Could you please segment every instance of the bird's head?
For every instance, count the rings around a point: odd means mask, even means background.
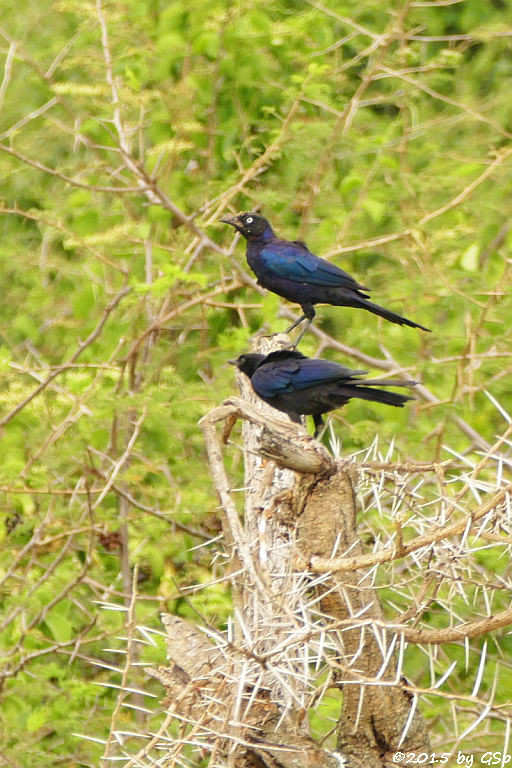
[[[244,212],[234,216],[227,216],[221,219],[222,222],[229,224],[235,228],[239,232],[248,240],[272,237],[274,233],[268,221],[262,216],[253,212]]]
[[[254,373],[266,356],[262,354],[249,353],[247,354],[243,354],[236,359],[230,360],[228,362],[236,367],[247,376],[251,378]]]

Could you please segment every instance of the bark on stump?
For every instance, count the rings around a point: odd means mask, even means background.
[[[201,419],[212,476],[224,513],[224,538],[229,553],[234,602],[233,629],[227,634],[207,632],[176,617],[163,617],[168,633],[168,654],[175,666],[151,670],[168,690],[169,716],[183,721],[183,744],[202,742],[211,756],[209,764],[234,768],[380,768],[391,764],[395,751],[428,752],[428,735],[411,697],[396,679],[394,640],[371,621],[383,619],[376,591],[366,586],[360,572],[314,575],[308,566],[312,558],[364,553],[357,535],[355,496],[351,477],[306,430],[255,397],[247,377],[237,373],[241,397],[230,399]],[[338,690],[343,703],[337,726],[336,748],[328,751],[310,735],[308,712],[319,701],[321,672],[326,686]],[[241,520],[224,464],[223,447],[237,418],[242,418],[245,471],[244,516]],[[288,343],[288,337],[282,335],[257,340],[254,351],[268,353]],[[170,750],[167,765],[178,765],[178,739],[175,750]],[[222,434],[217,424],[225,423]]]

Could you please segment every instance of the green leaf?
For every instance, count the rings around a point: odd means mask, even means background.
[[[386,211],[387,206],[383,202],[371,198],[367,198],[363,201],[362,205],[364,209],[369,215],[374,222],[379,223],[384,218]]]
[[[70,641],[73,631],[73,625],[68,617],[70,606],[69,601],[62,600],[53,607],[47,614],[44,622],[54,640],[60,643]]]
[[[468,247],[461,257],[460,262],[463,269],[473,272],[477,269],[480,250],[478,244],[473,244]]]
[[[29,733],[33,733],[37,731],[47,722],[49,713],[47,707],[41,707],[36,709],[30,713],[26,720],[26,728]]]

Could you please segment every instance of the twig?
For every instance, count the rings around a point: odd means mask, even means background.
[[[395,547],[386,547],[374,553],[352,558],[347,557],[329,558],[312,557],[311,562],[311,568],[316,573],[324,573],[331,572],[335,573],[348,572],[363,569],[367,569],[375,565],[396,559],[396,552]],[[404,543],[400,557],[403,557],[419,549],[426,547],[450,537],[464,532],[468,524],[468,520],[464,519],[451,524],[433,528],[427,533],[420,535],[409,541]],[[472,522],[482,518],[490,511],[506,500],[512,490],[512,485],[507,485],[505,488],[495,493],[492,498],[472,512],[470,518]]]
[[[220,442],[216,432],[215,425],[219,418],[219,412],[211,419],[209,413],[199,421],[199,425],[203,432],[207,454],[214,484],[227,518],[231,531],[232,538],[238,548],[242,562],[256,584],[263,590],[265,589],[255,569],[254,563],[242,528],[239,521],[238,512],[231,496],[231,487],[224,467]],[[226,416],[230,414],[233,409],[226,409]]]
[[[86,348],[96,340],[100,334],[109,316],[122,299],[131,290],[127,287],[123,287],[121,291],[116,296],[107,306],[104,311],[103,315],[95,329],[89,335],[79,346],[70,359],[69,363],[74,363]],[[0,427],[4,426],[8,423],[58,376],[65,370],[65,367],[56,370],[45,379],[41,383],[32,393],[19,403],[5,416],[0,421]]]
[[[136,617],[135,613],[137,602],[137,589],[138,565],[136,564],[133,570],[132,587],[127,616],[126,627],[128,634],[126,645],[126,653],[119,693],[111,718],[111,723],[108,736],[103,755],[102,760],[106,761],[106,765],[110,765],[109,757],[111,756],[117,721],[122,707],[125,700],[130,693],[128,689],[129,680],[129,676],[133,670],[132,664],[136,647],[134,642],[133,642],[136,630]]]
[[[395,627],[395,630],[401,633],[406,638],[408,642],[413,642],[419,644],[444,644],[461,640],[475,638],[512,624],[512,607],[487,618],[444,629],[416,629],[409,627],[402,630]]]
[[[404,369],[392,359],[383,359],[370,356],[337,340],[319,329],[317,325],[312,325],[309,330],[321,341],[324,348],[336,349],[368,366],[387,371],[404,379],[410,378],[410,371]],[[464,434],[472,440],[476,446],[486,451],[490,450],[490,443],[483,438],[479,433],[461,417],[453,416],[453,421]],[[442,401],[423,384],[419,383],[414,388],[415,395],[434,405],[441,405]],[[297,314],[283,306],[280,310],[279,316],[291,319],[297,319]]]
[[[227,293],[235,290],[243,285],[239,280],[234,280],[229,284],[222,283],[209,292],[204,294],[200,294],[167,312],[163,314],[158,315],[133,342],[129,350],[124,359],[125,362],[135,355],[141,343],[145,340],[147,336],[158,330],[166,323],[182,314],[192,307],[202,304],[208,299],[223,293]]]
[[[99,186],[81,182],[49,167],[38,161],[34,160],[4,144],[0,144],[0,150],[15,157],[25,163],[45,173],[60,179],[63,182],[72,186],[96,192],[116,194],[125,194],[140,191],[140,187],[116,186]],[[6,138],[6,134],[0,136],[0,141],[4,138]],[[18,128],[20,126],[13,126],[13,130]]]
[[[101,31],[102,44],[106,70],[106,79],[111,88],[112,102],[114,107],[113,122],[117,132],[122,156],[127,167],[135,177],[139,190],[144,193],[149,202],[156,204],[173,213],[177,220],[205,242],[207,246],[218,253],[224,254],[223,249],[207,236],[195,223],[192,217],[185,214],[159,187],[155,179],[151,178],[147,171],[136,162],[131,153],[125,130],[121,112],[119,95],[113,72],[112,59],[109,44],[107,24],[103,10],[102,0],[96,0],[96,9]]]
[[[147,411],[147,405],[143,405],[141,414],[134,425],[132,433],[124,451],[120,458],[116,461],[104,487],[98,497],[95,501],[93,506],[93,510],[96,510],[102,502],[114,483],[116,478],[131,454],[133,448],[137,439],[142,425],[145,419]]]
[[[1,111],[8,86],[11,78],[12,68],[12,64],[17,45],[15,41],[11,41],[9,47],[4,67],[4,74],[0,88],[0,111]]]

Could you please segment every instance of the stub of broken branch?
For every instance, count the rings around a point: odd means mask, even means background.
[[[270,417],[251,403],[237,397],[230,397],[219,407],[213,409],[200,420],[199,425],[203,430],[221,421],[225,421],[227,428],[223,433],[223,441],[226,442],[237,418],[247,421],[253,425],[262,428],[257,440],[257,450],[263,457],[271,460],[280,466],[304,474],[323,474],[333,471],[335,467],[333,460],[323,445],[307,433],[301,425]]]
[[[230,742],[238,745],[236,761],[227,763],[238,768],[273,768],[278,765],[283,768],[339,768],[340,758],[322,747],[304,733],[288,729],[286,723],[280,722],[280,712],[278,704],[272,701],[268,691],[264,688],[259,689],[257,696],[251,696],[251,685],[249,679],[247,696],[252,702],[239,723],[232,715],[237,701],[238,687],[232,683],[238,680],[247,672],[248,654],[228,643],[214,643],[206,634],[179,617],[163,613],[162,619],[167,635],[168,665],[145,669],[148,674],[159,681],[167,690],[168,715],[173,715],[190,724],[195,723],[196,731],[201,733],[215,724],[213,731],[221,753],[228,752]]]

